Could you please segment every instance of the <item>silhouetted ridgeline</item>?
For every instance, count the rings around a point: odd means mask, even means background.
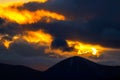
[[[63,80],[67,79],[78,80],[120,80],[120,67],[105,66],[101,65],[95,63],[80,57],[71,57],[73,58],[69,58],[60,62],[47,70],[48,71],[42,72],[38,71],[22,66],[15,66],[4,64],[0,64],[0,80],[49,80],[53,79],[57,80],[59,79]]]
[[[22,66],[15,66],[4,64],[0,64],[0,80],[34,80],[42,77],[42,72],[38,71],[36,71],[32,69]]]

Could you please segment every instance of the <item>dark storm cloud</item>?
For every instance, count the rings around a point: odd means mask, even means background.
[[[55,38],[51,43],[51,49],[59,49],[63,51],[73,51],[73,48],[68,46],[68,45],[67,41],[61,38]]]
[[[28,57],[32,57],[35,56],[33,57],[37,56],[41,56],[45,57],[46,56],[50,56],[45,54],[45,49],[46,49],[50,48],[45,46],[40,46],[40,45],[36,43],[36,44],[29,43],[24,40],[20,39],[18,40],[14,41],[16,42],[11,43],[8,49],[3,45],[4,44],[0,42],[0,55],[3,54],[7,54],[5,55],[10,54],[15,54],[19,56]]]
[[[7,50],[1,42],[0,43],[0,54],[5,53],[6,53],[6,49]]]
[[[90,19],[94,17],[99,15],[100,16],[110,16],[108,17],[112,16],[111,17],[115,14],[119,15],[120,12],[119,9],[120,6],[119,5],[120,1],[118,0],[48,0],[48,2],[43,4],[35,2],[34,3],[32,2],[24,4],[25,5],[19,8],[22,9],[28,9],[33,11],[39,9],[44,9],[57,12],[63,14],[69,18],[72,18],[80,20],[85,20]]]
[[[75,20],[78,19],[76,20],[83,21],[90,20],[96,17],[97,16],[98,18],[98,16],[102,17],[104,16],[106,18],[112,19],[114,21],[120,21],[120,9],[119,11],[120,5],[119,6],[120,2],[119,0],[48,0],[48,2],[43,4],[35,2],[25,3],[24,6],[18,8],[21,9],[26,9],[34,11],[38,9],[44,9],[56,12],[63,14],[68,18],[71,18]]]
[[[1,43],[5,40],[12,41],[14,36],[17,35],[23,35],[21,34],[25,31],[24,30],[21,25],[18,24],[13,22],[10,22],[6,20],[5,21],[1,26],[0,24],[0,38],[1,36],[0,43]]]
[[[66,16],[68,20],[64,21],[55,21],[51,23],[47,23],[39,22],[34,24],[24,25],[13,24],[13,23],[10,24],[5,27],[0,28],[0,33],[17,34],[21,34],[22,31],[29,30],[36,30],[43,29],[47,32],[54,36],[55,38],[58,37],[65,39],[76,40],[85,42],[90,43],[96,44],[100,44],[107,47],[120,48],[120,36],[119,38],[120,32],[120,9],[119,11],[120,5],[119,6],[120,1],[118,0],[48,0],[48,2],[43,4],[35,2],[25,3],[24,6],[18,8],[21,9],[27,9],[33,11],[40,9],[43,9],[60,13]]]
[[[120,26],[119,28],[120,24],[119,22],[115,22],[111,20],[113,19],[98,17],[88,22],[85,26],[86,26],[89,33],[87,34],[89,35],[91,39],[90,42],[92,42],[92,37],[94,41],[95,39],[95,43],[97,41],[99,43],[105,46],[112,47],[120,48],[120,41],[119,43],[120,39],[120,36],[119,38],[120,32]]]
[[[31,30],[35,30],[42,29],[48,33],[49,33],[53,36],[55,37],[53,38],[59,38],[57,37],[65,39],[74,40],[90,43],[96,44],[100,44],[106,47],[119,48],[120,46],[120,41],[119,43],[120,39],[119,37],[120,33],[119,24],[115,24],[115,23],[103,21],[105,19],[94,19],[86,23],[84,23],[82,24],[71,21],[70,22],[68,21],[58,21],[51,23],[38,23],[31,25],[29,25],[29,29]]]
[[[22,29],[22,27],[18,24],[14,22],[9,22],[6,20],[4,20],[4,25],[3,23],[0,27],[0,34],[4,34],[15,35],[19,33],[21,33]]]
[[[0,25],[1,25],[6,21],[4,19],[0,18]]]
[[[120,4],[119,6],[120,1],[116,0],[48,0],[50,1],[44,4],[34,3],[26,3],[24,7],[29,9],[30,10],[45,9],[63,14],[69,18],[73,19],[71,21],[55,22],[46,24],[42,23],[38,23],[31,26],[34,26],[33,30],[34,29],[43,29],[54,36],[55,37],[60,37],[66,39],[77,40],[90,43],[96,44],[100,44],[104,46],[109,47],[120,48],[120,37],[119,39],[120,31],[120,12],[119,7],[120,9]],[[28,7],[32,7],[32,5],[38,7],[30,8]]]
[[[73,18],[77,19],[76,18],[81,21],[81,20],[86,19],[88,19],[94,16],[95,16],[96,12],[97,12],[99,7],[98,8],[99,4],[98,6],[99,1],[97,0],[90,0],[92,1],[88,0],[48,0],[48,2],[43,4],[39,3],[34,3],[36,2],[32,3],[32,2],[24,4],[24,6],[18,8],[21,9],[28,9],[33,11],[39,9],[43,9],[52,11],[57,12],[63,14],[68,18],[72,18],[73,20]]]
[[[17,41],[10,45],[10,46],[9,50],[13,52],[14,53],[16,53],[22,56],[27,56],[25,57],[32,56],[45,56],[44,51],[46,47],[42,46],[39,46],[35,48],[35,44],[31,44],[27,42],[22,40],[23,41]]]

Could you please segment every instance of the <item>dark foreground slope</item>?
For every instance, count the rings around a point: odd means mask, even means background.
[[[16,66],[4,64],[0,64],[0,80],[38,80],[42,78],[42,72],[38,71],[36,71],[32,69],[22,66]]]
[[[106,66],[100,65],[85,59],[80,57],[71,57],[73,58],[69,58],[65,60],[64,60],[50,68],[46,71],[44,72],[36,71],[26,67],[20,66],[13,66],[4,64],[0,64],[0,80],[53,80],[51,79],[57,80],[61,79],[62,80],[70,79],[75,80],[120,80],[120,67],[116,67]]]

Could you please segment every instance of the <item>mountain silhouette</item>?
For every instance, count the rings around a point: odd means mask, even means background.
[[[102,78],[103,77],[102,72],[103,72],[97,64],[82,58],[78,57],[74,57],[67,59],[57,64],[46,71],[46,74],[47,72],[49,77],[49,73],[51,74],[50,77],[54,77],[54,76],[58,78],[59,77],[74,78],[89,79],[95,79],[99,77],[100,78]]]
[[[7,78],[11,80],[42,80],[40,79],[45,80],[50,80],[54,79],[55,80],[59,79],[63,80],[67,79],[78,80],[120,80],[120,67],[118,66],[106,66],[98,64],[83,58],[79,57],[72,57],[67,59],[66,59],[58,63],[47,70],[43,72],[37,71],[30,68],[29,68],[22,66],[15,66],[4,64],[0,64],[0,80],[7,80]]]
[[[5,64],[0,64],[0,80],[37,80],[41,78],[42,78],[42,72],[34,70],[30,68],[23,66],[17,66]]]
[[[115,80],[113,79],[118,80],[120,80],[120,67],[116,67],[108,66],[101,65],[88,60],[81,57],[76,57],[78,56],[70,58],[69,58],[65,60],[64,60],[50,68],[45,72],[45,75],[47,75],[47,78],[54,78],[52,79],[57,78],[55,79],[59,78],[59,79],[61,78],[62,79],[66,78],[67,79],[86,80],[112,80],[110,79]]]

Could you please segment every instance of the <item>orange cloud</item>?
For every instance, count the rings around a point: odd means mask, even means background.
[[[9,21],[15,22],[19,24],[28,24],[37,23],[37,22],[45,20],[45,21],[49,23],[50,22],[53,20],[66,20],[65,16],[61,14],[54,12],[42,9],[34,11],[30,11],[26,9],[20,10],[19,11],[18,7],[23,6],[24,3],[20,2],[18,3],[12,3],[0,5],[0,17],[1,17]],[[83,56],[81,55],[90,56],[98,56],[96,57],[100,56],[100,54],[106,49],[98,45],[87,44],[77,41],[66,40],[68,44],[68,46],[73,48],[74,49],[70,52],[66,52],[59,50],[46,49],[46,53],[54,53],[61,56]],[[50,46],[53,39],[53,36],[47,33],[46,34],[43,30],[39,30],[37,31],[26,31],[22,32],[25,34],[17,35],[13,36],[12,39],[12,40],[3,39],[1,38],[5,35],[0,35],[0,39],[6,48],[10,48],[8,47],[17,40],[20,39],[22,39],[26,41],[31,44],[32,42],[32,44],[36,44],[41,46],[45,46],[49,47]],[[32,1],[38,1],[42,3],[44,3],[48,1],[46,0],[29,0]]]
[[[45,17],[46,22],[50,22],[53,20],[51,19],[60,20],[65,20],[65,16],[61,14],[54,12],[53,12],[46,10],[42,9],[35,11],[30,11],[25,9],[23,10],[19,10],[18,7],[23,6],[24,3],[19,2],[21,3],[16,3],[6,4],[0,5],[0,17],[8,20],[13,22],[17,22],[19,24],[30,24],[35,23],[39,21],[42,21]],[[36,0],[41,2],[45,2],[48,0]]]
[[[22,36],[23,39],[30,43],[37,43],[41,45],[48,46],[50,45],[52,40],[53,40],[53,38],[50,34],[43,32],[45,31],[39,30],[37,31],[27,31],[25,32],[26,34]]]

